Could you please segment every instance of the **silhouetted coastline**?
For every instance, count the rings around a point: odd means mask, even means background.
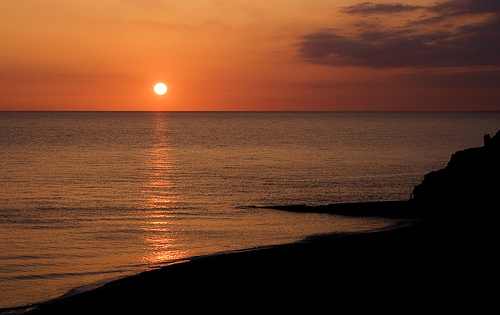
[[[379,217],[399,219],[420,218],[421,214],[419,210],[414,203],[409,200],[405,200],[401,201],[390,201],[370,202],[348,203],[342,203],[316,206],[298,205],[280,205],[256,207],[254,208],[264,208],[301,213],[324,213],[338,215],[360,217]]]
[[[431,270],[423,263],[425,249],[420,241],[424,232],[420,223],[409,226],[370,233],[350,235],[334,235],[312,238],[297,243],[260,248],[200,258],[111,282],[97,289],[74,296],[63,298],[40,306],[28,314],[150,314],[154,313],[179,314],[309,314],[319,313],[326,308],[335,311],[349,310],[354,311],[374,309],[399,309],[407,303],[416,304],[422,299],[416,290],[422,286]]]
[[[493,137],[485,136],[485,145],[481,147],[471,148],[459,151],[453,154],[450,160],[445,168],[426,174],[421,184],[417,185],[413,191],[413,200],[419,208],[425,210],[424,215],[428,223],[438,224],[437,228],[443,228],[443,224],[450,222],[457,224],[469,222],[475,222],[485,224],[498,207],[497,195],[500,190],[500,131]]]
[[[416,186],[411,200],[309,207],[304,205],[267,207],[280,210],[299,212],[315,212],[362,216],[380,216],[398,218],[424,218],[406,225],[378,231],[348,235],[338,234],[310,238],[298,243],[260,248],[199,258],[111,282],[95,290],[45,303],[30,311],[29,314],[127,314],[150,313],[189,314],[289,314],[377,311],[391,312],[448,311],[473,309],[477,312],[488,308],[495,299],[487,284],[496,273],[492,258],[494,254],[492,231],[482,228],[492,226],[488,221],[497,205],[496,196],[498,189],[500,131],[483,147],[464,150],[454,154],[445,169],[427,174],[421,184]]]

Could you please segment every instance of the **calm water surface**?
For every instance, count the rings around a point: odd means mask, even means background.
[[[500,127],[500,113],[411,113],[225,112],[156,113],[114,112],[0,112],[0,308],[27,304],[56,297],[76,287],[135,273],[170,262],[195,256],[236,249],[295,241],[308,235],[319,233],[367,230],[391,224],[390,220],[353,218],[313,214],[298,214],[244,207],[251,206],[301,204],[317,205],[328,203],[408,199],[413,187],[421,181],[425,173],[444,167],[452,154],[457,150],[482,145],[483,133],[496,133]]]

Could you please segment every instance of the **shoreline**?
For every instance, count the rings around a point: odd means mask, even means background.
[[[218,252],[204,255],[188,257],[177,261],[168,262],[164,265],[123,277],[113,278],[77,287],[74,288],[60,296],[45,301],[37,302],[27,305],[9,307],[0,309],[0,315],[7,314],[24,314],[29,310],[34,309],[47,304],[57,303],[59,300],[69,298],[90,291],[97,289],[109,283],[126,278],[136,276],[146,272],[167,268],[172,265],[185,263],[194,260],[203,259],[215,256],[229,255],[248,252],[264,250],[271,250],[276,247],[289,246],[294,244],[308,242],[315,239],[344,237],[352,235],[378,232],[400,228],[401,227],[392,224],[386,227],[358,232],[337,232],[318,234],[312,234],[294,242],[288,243],[268,245]],[[398,219],[397,223],[414,219],[417,217],[408,212],[409,202],[405,201],[382,201],[380,202],[343,203],[315,206],[298,205],[276,206],[247,206],[244,208],[250,208],[271,209],[290,212],[303,213],[319,213],[346,216],[363,217],[363,216],[388,217]],[[399,215],[394,215],[395,210],[399,210]]]
[[[395,223],[385,227],[373,229],[361,232],[337,232],[318,234],[312,234],[294,242],[288,243],[260,246],[213,253],[204,255],[194,256],[179,260],[170,262],[162,266],[142,271],[138,273],[116,278],[105,280],[74,288],[60,296],[46,301],[38,302],[31,304],[4,308],[0,309],[0,315],[37,314],[41,311],[45,315],[45,306],[57,305],[61,301],[70,300],[75,297],[78,299],[78,296],[99,289],[104,286],[113,284],[115,282],[125,281],[125,279],[133,277],[141,277],[144,273],[159,272],[163,269],[174,265],[200,261],[201,264],[205,260],[216,260],[223,259],[228,255],[251,254],[266,251],[278,250],[281,248],[290,248],[296,246],[306,246],[312,242],[319,242],[359,235],[371,235],[374,233],[387,232],[398,229],[403,229],[415,225],[422,224],[419,220],[407,219],[409,220],[400,220]]]
[[[335,233],[312,235],[293,243],[257,247],[194,257],[162,267],[111,281],[91,290],[63,296],[46,302],[1,310],[0,314],[77,314],[94,313],[118,314],[162,311],[162,304],[168,305],[173,313],[284,313],[299,313],[322,307],[334,300],[338,308],[347,307],[346,301],[358,295],[367,297],[365,292],[356,292],[366,289],[365,284],[376,286],[373,277],[380,273],[361,262],[366,259],[370,260],[383,258],[373,250],[380,246],[392,256],[396,247],[406,247],[406,254],[396,260],[410,260],[413,269],[417,267],[416,263],[424,257],[421,244],[414,248],[424,237],[425,231],[423,222],[416,220],[400,220],[398,224],[365,232]],[[338,273],[347,268],[349,287],[354,286],[354,292],[346,287],[345,278]],[[327,288],[337,281],[337,277],[344,278],[344,284],[340,287]],[[358,260],[351,261],[350,255],[360,256]],[[368,282],[355,279],[361,274]],[[380,271],[392,273],[387,268],[383,267]],[[376,264],[383,265],[387,263],[384,259]],[[420,270],[417,274],[425,274],[426,270]],[[410,241],[412,245],[406,246],[405,240]],[[405,256],[411,253],[413,260]],[[189,309],[183,309],[187,303]],[[412,275],[406,274],[404,279]],[[302,305],[308,305],[306,310]]]
[[[90,290],[31,305],[0,310],[0,314],[120,314],[157,313],[190,314],[289,314],[320,313],[327,308],[336,311],[392,311],[441,309],[448,310],[455,307],[457,297],[470,299],[468,286],[464,287],[463,280],[470,278],[463,268],[472,262],[468,260],[460,262],[454,258],[463,258],[463,254],[454,252],[465,249],[458,246],[442,251],[443,242],[435,239],[423,220],[408,214],[392,225],[383,228],[359,232],[310,235],[297,242],[256,247],[193,257],[158,268],[114,280]],[[353,208],[351,204],[346,206],[331,205],[319,207],[319,211]],[[318,207],[287,206],[291,209],[311,212]],[[375,203],[361,203],[358,208],[364,213]],[[392,204],[401,206],[401,202],[382,202],[377,205]],[[373,216],[376,211],[372,206],[370,212]]]
[[[7,314],[23,314],[31,310],[47,304],[57,303],[59,300],[73,297],[83,293],[97,289],[109,283],[130,277],[138,276],[145,272],[153,271],[163,269],[175,264],[181,264],[195,260],[201,259],[205,259],[216,256],[220,256],[264,250],[272,250],[273,248],[309,242],[312,240],[337,238],[353,235],[380,232],[401,228],[401,221],[406,226],[414,224],[416,216],[400,210],[408,210],[409,204],[407,201],[382,201],[380,202],[343,203],[315,206],[298,205],[276,206],[249,206],[244,208],[253,208],[270,209],[300,213],[323,213],[335,215],[361,217],[366,216],[387,217],[398,219],[397,222],[386,227],[358,232],[337,232],[318,234],[312,234],[294,242],[288,243],[268,245],[219,252],[203,255],[189,257],[176,261],[169,262],[164,265],[122,277],[112,278],[94,283],[74,288],[62,295],[49,300],[33,303],[33,304],[9,307],[0,309],[0,315]],[[395,208],[400,211],[400,215],[394,215]]]

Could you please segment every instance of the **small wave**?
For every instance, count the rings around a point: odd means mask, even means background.
[[[304,204],[296,205],[287,205],[251,206],[237,207],[240,209],[269,209],[299,213],[321,213],[337,215],[360,217],[382,217],[399,219],[416,218],[421,217],[421,213],[419,213],[417,208],[410,201],[404,200],[397,200],[393,201],[358,202],[352,203],[342,203],[313,206],[309,206]]]
[[[52,299],[27,305],[4,308],[0,308],[0,315],[20,315],[28,312],[36,308],[41,305],[79,294],[97,289],[111,282],[130,276],[176,264],[185,262],[192,259],[180,259],[153,266],[145,264],[130,265],[131,269],[127,269],[92,272],[70,273],[52,273],[40,275],[29,275],[14,277],[0,277],[0,279],[18,280],[41,279],[45,279],[65,277],[110,274],[122,274],[114,277],[113,276],[92,283],[74,287],[64,294]],[[136,269],[142,267],[143,271],[138,273]]]
[[[10,308],[6,308],[0,309],[0,315],[20,315],[28,312],[36,308],[36,305],[32,305],[28,306],[16,307]]]
[[[115,270],[98,271],[88,272],[82,272],[60,273],[52,273],[38,274],[22,275],[16,276],[0,277],[0,280],[23,280],[46,279],[54,279],[72,277],[90,276],[108,274],[121,274],[132,271],[128,269],[117,269]]]

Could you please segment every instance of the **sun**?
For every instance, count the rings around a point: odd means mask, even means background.
[[[167,91],[167,86],[163,83],[158,83],[154,86],[154,90],[156,94],[161,95],[165,94]]]

